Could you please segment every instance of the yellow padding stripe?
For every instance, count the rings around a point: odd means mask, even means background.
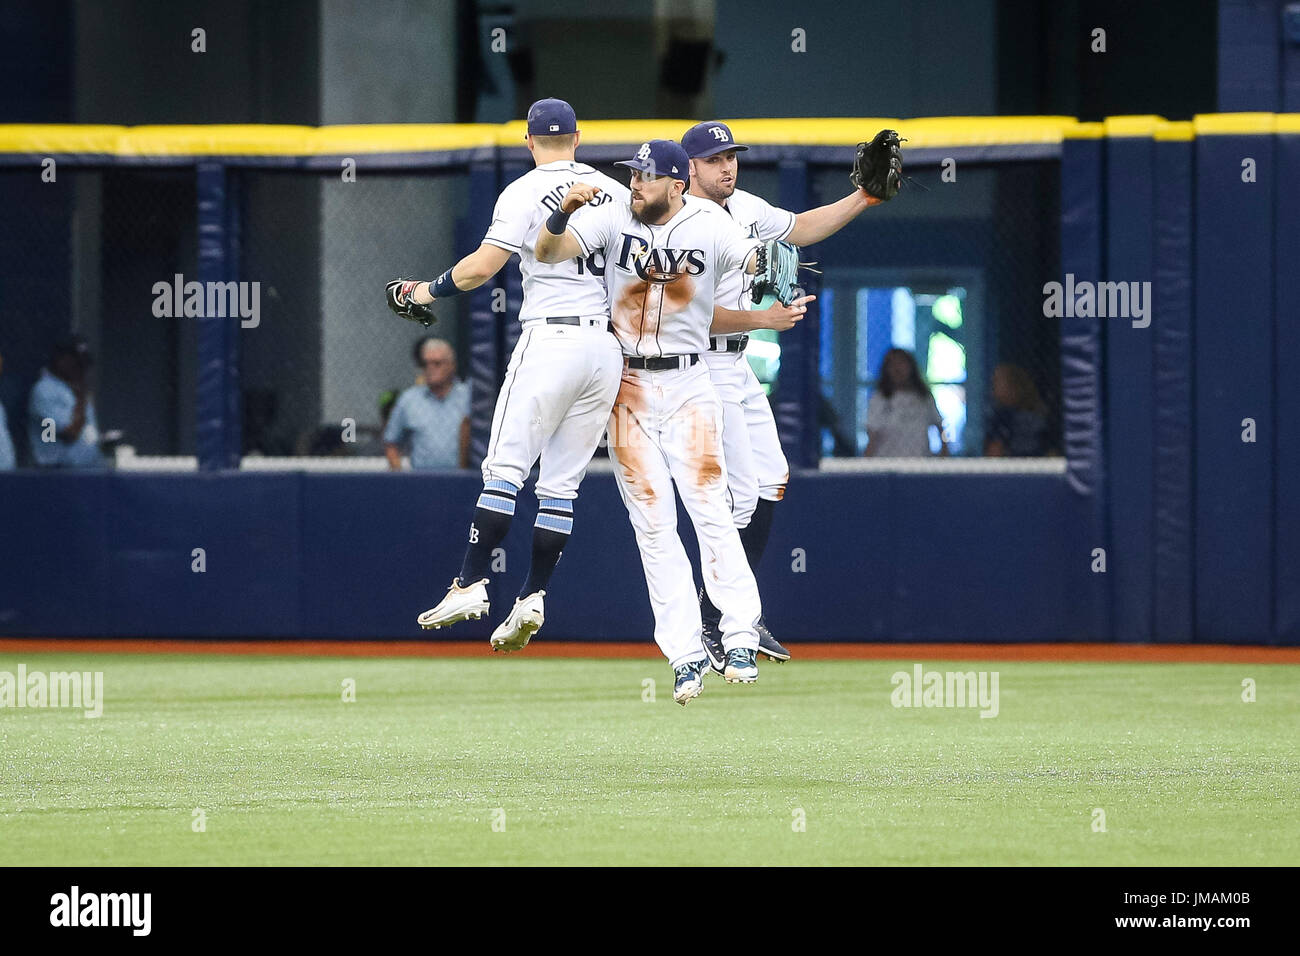
[[[521,120],[504,124],[374,125],[318,127],[257,125],[145,126],[0,125],[0,152],[101,154],[127,156],[247,155],[300,156],[439,151],[481,147],[524,145],[526,126]],[[1059,142],[1065,133],[1080,125],[1070,117],[958,117],[904,120],[890,118],[760,119],[727,121],[738,141],[748,144],[850,146],[871,138],[880,128],[897,128],[912,148]],[[678,139],[694,122],[685,119],[592,121],[580,123],[583,142],[590,144],[633,144],[656,138]]]
[[[102,154],[127,156],[254,155],[294,156],[441,151],[479,147],[490,148],[497,144],[497,125],[427,125],[367,125],[322,127],[259,125],[146,126],[0,125],[0,151],[43,154],[50,153]]]
[[[300,156],[427,152],[523,145],[525,134],[523,121],[500,124],[355,125],[323,127],[248,125],[154,126],[0,125],[0,152],[42,154],[62,153],[128,156]],[[1069,116],[1009,117],[750,119],[726,120],[738,142],[755,145],[850,146],[872,137],[881,128],[896,128],[908,141],[905,148],[938,148],[1053,143],[1069,138],[1152,136],[1161,139],[1185,139],[1197,135],[1300,132],[1300,114],[1243,113],[1198,115],[1192,123],[1172,123],[1155,116],[1112,117],[1103,122],[1081,122]],[[590,144],[636,144],[652,138],[678,139],[693,123],[690,119],[589,121],[580,124],[583,142]]]
[[[1178,141],[1192,141],[1195,137],[1194,124],[1189,121],[1184,122],[1166,122],[1155,130],[1154,135],[1155,140]]]
[[[1102,122],[1080,122],[1065,132],[1065,139],[1100,139],[1106,136],[1106,125]]]
[[[879,129],[894,128],[908,141],[905,148],[933,148],[1008,144],[1061,142],[1064,131],[1078,125],[1071,117],[964,117],[909,119],[869,117],[863,118],[774,119],[748,119],[724,120],[731,129],[736,141],[746,145],[850,146],[872,138]],[[679,138],[694,123],[689,120],[646,122],[634,121],[597,121],[581,124],[583,140],[590,143],[635,143],[651,138]]]
[[[1128,116],[1108,117],[1104,122],[1106,137],[1153,137],[1162,126],[1169,123],[1161,117],[1153,115],[1132,115]]]
[[[1197,135],[1221,135],[1270,134],[1274,132],[1277,116],[1271,113],[1228,113],[1196,115],[1192,121]]]
[[[638,144],[653,139],[664,139],[679,140],[683,133],[696,123],[691,120],[622,120],[584,121],[579,118],[580,144],[596,145],[609,144]],[[494,128],[498,131],[497,143],[501,146],[523,146],[526,138],[526,121],[513,121]],[[733,126],[733,132],[738,138],[741,134]]]

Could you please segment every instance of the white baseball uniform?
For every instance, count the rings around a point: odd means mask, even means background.
[[[758,591],[729,509],[725,457],[719,436],[722,408],[703,364],[683,358],[667,370],[625,368],[608,431],[617,484],[635,530],[655,619],[655,639],[672,666],[703,659],[700,610],[692,569],[677,532],[674,481],[693,524],[700,547],[704,585],[721,615],[724,648],[758,648],[755,625],[761,614]],[[638,222],[625,202],[581,210],[571,218],[568,228],[588,256],[604,251],[612,322],[627,357],[662,358],[698,356],[706,350],[719,277],[742,268],[758,244],[704,201],[686,196],[681,209],[662,226]]]
[[[523,283],[522,332],[512,354],[494,412],[488,448],[482,467],[484,481],[505,480],[520,488],[540,456],[541,466],[536,488],[538,499],[573,499],[606,426],[619,383],[622,364],[618,341],[608,332],[608,304],[600,255],[551,264],[538,262],[532,249],[539,228],[576,181],[601,188],[591,206],[626,205],[629,188],[589,166],[575,161],[558,161],[538,166],[506,187],[499,197],[484,242],[519,254]],[[572,318],[577,324],[548,324],[547,318]]]
[[[742,334],[713,337],[704,358],[715,388],[723,404],[724,419],[722,437],[727,466],[733,514],[737,529],[748,526],[759,497],[776,502],[782,499],[789,476],[789,466],[782,449],[774,417],[766,393],[742,351],[727,351],[727,342],[744,339]],[[747,236],[764,241],[785,239],[795,227],[795,214],[773,206],[752,193],[737,189],[723,206],[711,205],[726,212]],[[742,270],[729,273],[719,281],[717,304],[730,309],[748,309],[750,279]]]

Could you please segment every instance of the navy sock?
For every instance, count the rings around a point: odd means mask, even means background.
[[[748,525],[739,532],[751,570],[756,574],[769,538],[776,502],[760,498]]]
[[[518,487],[505,480],[489,480],[480,495],[471,526],[469,540],[459,579],[460,586],[466,586],[487,577],[492,559],[492,553],[505,537],[512,521]]]
[[[713,603],[708,594],[706,589],[701,588],[700,595],[702,622],[707,625],[711,623],[715,629],[720,625],[721,612]]]
[[[539,500],[539,508],[534,529],[531,562],[528,576],[520,593],[520,597],[547,589],[552,575],[571,534],[573,523],[571,500],[545,498]]]

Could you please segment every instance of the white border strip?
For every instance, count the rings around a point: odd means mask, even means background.
[[[917,458],[823,458],[820,462],[823,473],[872,473],[1018,475],[1023,474],[1046,474],[1063,475],[1066,471],[1065,457],[1043,458],[964,458],[922,457]]]
[[[1063,475],[1066,471],[1066,458],[930,458],[823,458],[820,470],[826,473],[851,474],[899,473],[908,474],[950,474],[1009,475],[1042,474]],[[309,456],[289,456],[275,457],[245,456],[239,470],[250,472],[372,473],[388,471],[387,459],[379,456],[333,458]],[[140,472],[194,472],[198,470],[197,458],[190,456],[135,456],[120,449],[115,462],[118,470]],[[592,458],[587,470],[592,474],[611,474],[615,468],[610,458]],[[403,459],[403,468],[409,471],[409,460]]]

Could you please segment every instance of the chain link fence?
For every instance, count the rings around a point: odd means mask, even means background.
[[[467,174],[438,170],[407,174],[361,174],[353,180],[334,174],[238,169],[233,183],[240,209],[240,280],[258,283],[261,306],[258,325],[240,331],[244,455],[324,455],[345,457],[382,455],[381,433],[387,399],[416,384],[418,372],[411,347],[427,333],[445,338],[463,357],[463,299],[438,306],[439,320],[431,330],[395,319],[383,302],[384,283],[398,275],[432,278],[455,262],[457,224],[467,208]]]
[[[938,405],[943,427],[930,433],[931,449],[962,456],[1061,453],[1059,321],[1043,316],[1042,284],[1059,276],[1059,164],[1054,160],[921,168],[894,202],[868,210],[844,230],[809,250],[821,264],[819,321],[822,453],[830,459],[870,455],[872,398],[880,389],[883,358],[893,348],[912,354]],[[383,285],[394,276],[434,277],[480,238],[461,233],[471,200],[467,167],[359,174],[237,166],[226,170],[237,277],[255,303],[255,317],[241,321],[237,339],[244,458],[297,456],[378,461],[386,407],[420,375],[411,350],[426,330],[395,319],[382,304]],[[197,278],[197,198],[194,166],[59,167],[52,182],[33,164],[0,169],[0,200],[11,213],[0,231],[4,268],[0,289],[0,394],[20,466],[30,464],[27,398],[56,341],[72,332],[84,337],[95,360],[91,381],[101,434],[121,431],[120,442],[141,458],[194,456],[199,322],[160,305],[160,287],[175,306],[180,285]],[[447,339],[458,356],[462,380],[468,372],[467,298],[441,305],[433,333]],[[844,167],[809,166],[811,205],[833,202],[850,192]],[[740,186],[777,202],[779,182],[773,163],[742,163]],[[772,391],[780,390],[780,341],[758,343],[751,360]],[[1032,449],[1008,441],[1007,423],[1031,413],[1042,426]],[[603,170],[622,179],[622,170],[600,162]]]
[[[111,453],[115,434],[145,455],[193,455],[197,330],[186,320],[156,315],[156,283],[172,284],[174,275],[194,275],[196,259],[196,206],[194,173],[189,169],[77,169],[52,166],[0,170],[0,201],[9,214],[0,232],[4,269],[0,285],[0,354],[3,358],[0,393],[19,466],[31,463],[30,442],[39,440],[39,422],[28,420],[29,397],[56,344],[73,334],[84,340],[91,362],[86,380],[104,450]]]
[[[892,349],[911,355],[937,406],[943,425],[929,430],[929,449],[960,456],[1061,454],[1061,382],[1059,358],[1059,319],[1044,317],[1042,284],[1059,277],[1059,163],[1052,161],[965,165],[917,170],[894,202],[871,208],[838,235],[812,250],[824,270],[820,308],[823,455],[834,458],[873,454],[868,432],[878,428],[881,447],[895,454],[899,445],[887,431],[900,427],[897,416],[871,397],[882,389],[882,365]],[[816,204],[831,202],[848,192],[843,169],[819,169],[812,178]],[[868,409],[876,409],[880,419],[873,424]]]

